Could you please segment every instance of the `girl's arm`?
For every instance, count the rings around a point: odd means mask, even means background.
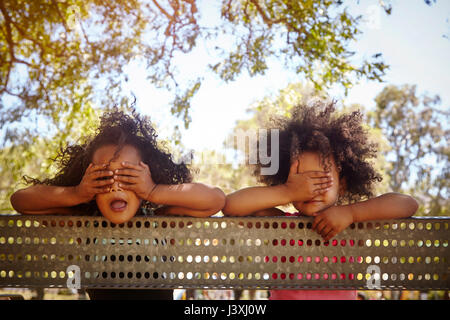
[[[106,169],[108,164],[93,165],[91,163],[86,170],[79,185],[75,186],[62,186],[36,185],[23,189],[17,191],[12,195],[10,200],[12,205],[15,210],[23,214],[45,214],[62,213],[69,214],[76,213],[72,207],[80,204],[89,202],[94,198],[96,194],[110,191],[108,186],[113,183],[113,179],[103,179],[112,176],[113,172]]]
[[[225,195],[221,189],[203,184],[199,183],[183,183],[185,184],[167,185],[158,184],[150,195],[147,200],[156,203],[168,206],[158,210],[158,214],[167,215],[185,215],[197,217],[208,217],[220,211],[225,204]]]
[[[152,180],[150,169],[148,165],[141,161],[138,165],[127,162],[122,162],[122,169],[115,169],[113,179],[119,181],[119,186],[126,190],[134,191],[139,198],[158,204],[166,205],[167,206],[157,210],[156,214],[165,214],[186,215],[198,217],[205,217],[213,215],[222,209],[225,203],[225,196],[222,190],[218,188],[199,183],[167,184],[157,184]]]
[[[253,216],[285,216],[284,211],[281,210],[277,208],[268,208],[270,209],[266,209],[254,212],[252,215]]]
[[[221,210],[225,215],[232,216],[240,216],[253,215],[265,210],[269,210],[279,205],[284,205],[289,203],[292,201],[285,185],[278,185],[276,186],[261,186],[245,188],[237,191],[228,195],[227,195],[225,207]]]
[[[312,228],[318,232],[327,241],[343,230],[348,227],[351,223],[372,220],[380,220],[410,217],[415,213],[418,207],[417,201],[410,196],[397,193],[388,193],[369,200],[347,205],[339,206],[334,206],[324,210],[315,217]]]
[[[400,218],[404,218],[412,216],[418,208],[418,202],[411,196],[398,193],[387,193],[375,198],[369,199],[369,200],[345,206],[351,213],[353,218],[353,222],[359,222],[371,220],[379,220]]]
[[[261,186],[251,187],[239,190],[227,196],[227,200],[224,208],[222,211],[225,215],[238,216],[250,215],[258,211],[275,207],[281,205],[285,205],[295,201],[305,201],[325,192],[331,187],[333,178],[329,172],[310,171],[302,173],[298,173],[298,159],[292,163],[286,183],[275,186]]]
[[[74,213],[70,207],[83,203],[77,198],[75,187],[47,186],[49,185],[37,185],[16,191],[11,197],[10,200],[13,207],[17,212],[24,214],[44,214],[65,213],[69,214]]]

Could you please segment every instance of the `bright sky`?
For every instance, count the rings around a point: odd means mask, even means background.
[[[352,47],[360,57],[369,57],[381,51],[385,61],[390,67],[385,78],[385,83],[364,82],[352,88],[345,100],[349,103],[359,103],[373,108],[375,96],[388,84],[416,84],[419,94],[427,93],[431,95],[440,94],[442,101],[442,108],[448,108],[450,104],[450,39],[443,36],[450,37],[450,0],[439,0],[430,7],[425,4],[423,0],[392,0],[393,10],[391,15],[387,16],[379,6],[377,0],[361,1],[358,6],[355,1],[349,1],[351,12],[373,18],[361,26],[363,33]],[[275,94],[292,82],[299,82],[303,80],[300,76],[284,69],[282,65],[272,61],[270,69],[265,75],[251,78],[244,72],[236,81],[225,83],[211,73],[206,72],[206,61],[211,62],[211,51],[201,43],[194,52],[186,57],[180,58],[178,68],[181,75],[186,75],[186,79],[196,79],[199,75],[204,77],[203,84],[192,102],[190,113],[192,120],[189,130],[182,130],[182,141],[185,147],[197,151],[205,149],[221,150],[223,142],[238,120],[246,117],[246,109],[253,103],[270,94]],[[160,137],[170,136],[176,122],[182,127],[182,122],[171,116],[169,103],[171,98],[169,94],[158,90],[147,80],[141,66],[129,67],[130,77],[130,88],[137,97],[137,107],[142,113],[150,115],[153,121],[157,123]],[[207,22],[217,18],[220,11],[211,6],[213,1],[202,1],[201,11]],[[338,99],[344,98],[342,90],[332,89],[329,94]]]

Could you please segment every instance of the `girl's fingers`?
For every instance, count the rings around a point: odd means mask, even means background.
[[[98,188],[93,188],[93,193],[98,194],[105,193],[109,193],[110,191],[110,187],[96,187]]]
[[[100,170],[102,171],[97,171],[90,173],[89,177],[95,180],[101,178],[108,177],[112,177],[113,173],[112,171],[108,170]]]
[[[132,176],[136,177],[140,175],[140,171],[138,171],[134,169],[118,169],[113,172],[117,175],[128,176]]]
[[[108,164],[92,164],[92,162],[88,168],[87,172],[89,171],[90,173],[100,170],[105,170],[108,166]]]
[[[96,180],[92,182],[93,186],[96,187],[100,187],[113,184],[114,182],[114,180],[112,179],[109,179],[105,180]]]
[[[320,219],[316,219],[314,220],[318,222],[314,224],[313,225],[313,230],[314,230],[318,233],[320,234],[323,228],[326,227],[326,224],[324,220],[319,218]]]
[[[139,182],[139,177],[130,176],[126,176],[120,175],[119,176],[115,175],[114,178],[114,180],[128,183],[135,184],[138,182]]]
[[[309,178],[316,179],[322,179],[323,181],[324,182],[328,180],[333,177],[332,176],[331,173],[326,171],[306,171],[308,172],[303,172],[308,175]]]
[[[327,192],[330,188],[329,187],[322,189],[320,188],[313,190],[313,198],[317,196],[321,195]]]
[[[328,234],[324,236],[324,240],[327,241],[328,241],[334,237],[334,235],[335,237],[337,233],[333,230],[331,230]]]
[[[128,168],[140,171],[142,170],[142,167],[140,165],[136,165],[128,162],[123,162],[121,163],[122,167],[127,168]]]
[[[141,163],[139,163],[141,167],[145,168],[150,170],[149,166],[142,161],[139,162]]]
[[[318,190],[321,194],[324,191],[329,189],[333,184],[334,183],[330,181],[330,182],[314,185],[314,186],[316,189],[314,190]]]
[[[321,177],[311,178],[314,179],[313,182],[316,186],[317,185],[326,184],[332,182],[333,182],[333,178],[330,176],[332,175],[325,177]]]
[[[89,172],[93,164],[91,162],[86,169],[85,172],[85,173]]]
[[[325,225],[322,230],[321,230],[319,234],[324,238],[332,231],[333,231],[332,227],[331,227],[327,225]]]
[[[322,217],[319,215],[318,217],[317,215],[313,222],[312,226],[312,230],[316,230],[316,228],[320,223],[321,221],[322,223]]]
[[[129,184],[123,183],[119,183],[119,187],[125,190],[133,191],[135,192],[137,191],[136,186],[136,184]]]
[[[297,174],[298,170],[298,160],[296,160],[291,164],[290,168],[289,175]]]

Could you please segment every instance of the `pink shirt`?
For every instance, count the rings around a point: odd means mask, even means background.
[[[356,290],[270,290],[270,300],[356,300],[357,296]]]
[[[357,290],[270,290],[270,300],[357,300]],[[298,216],[301,214],[299,212],[295,213],[287,213],[286,211],[285,216]]]

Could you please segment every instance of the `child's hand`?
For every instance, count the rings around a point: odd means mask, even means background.
[[[318,213],[318,214],[315,218],[312,226],[312,230],[314,230],[318,233],[323,237],[325,241],[328,241],[346,228],[352,223],[354,222],[353,216],[350,210],[347,210],[345,206],[333,206]]]
[[[152,192],[156,186],[152,179],[150,170],[149,166],[141,161],[138,166],[127,162],[122,162],[123,169],[119,169],[115,170],[114,174],[114,180],[119,181],[119,187],[128,190],[135,192],[138,197],[144,200],[152,201],[149,198]]]
[[[109,164],[104,164],[94,165],[90,163],[79,185],[75,187],[75,193],[82,203],[89,202],[94,198],[96,194],[109,192],[110,186],[114,182],[112,178],[113,172],[106,169]]]
[[[298,173],[298,167],[299,161],[295,160],[291,166],[288,178],[285,184],[286,188],[287,187],[290,198],[290,202],[297,201],[306,201],[310,200],[315,197],[326,192],[332,185],[332,181],[333,179],[330,172],[318,171],[310,171],[302,173]]]

